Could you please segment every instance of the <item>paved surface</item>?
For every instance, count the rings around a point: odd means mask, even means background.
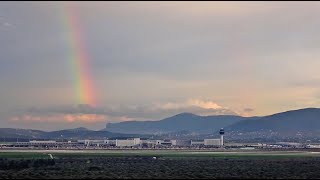
[[[16,150],[0,149],[0,154],[1,152],[16,153],[44,153],[57,154],[61,153],[66,154],[68,153],[73,154],[120,154],[126,154],[131,155],[129,154],[142,155],[153,155],[151,154],[158,155],[210,155],[239,155],[248,156],[253,155],[280,156],[284,155],[311,156],[319,156],[320,158],[320,152],[300,151],[259,151],[251,150],[247,151],[243,150],[231,151],[222,151],[218,152],[214,151],[198,151],[192,150],[194,151],[178,150]]]

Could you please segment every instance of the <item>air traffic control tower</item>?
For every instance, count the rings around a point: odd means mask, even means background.
[[[221,128],[219,132],[220,136],[220,146],[223,147],[224,145],[224,139],[223,141],[224,133],[225,133],[223,128]]]

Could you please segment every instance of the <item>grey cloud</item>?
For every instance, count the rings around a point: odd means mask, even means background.
[[[222,12],[223,8],[218,11],[209,9],[215,5],[213,1],[210,5],[194,3],[197,7],[174,3],[149,3],[107,2],[103,3],[93,2],[77,3],[81,34],[88,53],[90,70],[99,90],[98,97],[103,103],[102,107],[96,108],[85,106],[59,106],[59,104],[74,104],[74,83],[72,57],[74,52],[71,46],[70,28],[67,23],[68,12],[64,7],[65,2],[0,2],[0,81],[2,85],[0,89],[1,109],[15,108],[19,105],[23,107],[40,106],[27,111],[37,114],[56,113],[89,113],[107,115],[114,117],[126,116],[138,119],[160,119],[183,111],[206,114],[233,113],[231,109],[204,109],[197,107],[185,107],[178,109],[153,109],[152,102],[159,100],[169,102],[174,100],[200,96],[211,98],[215,96],[226,102],[226,97],[233,97],[237,100],[241,93],[231,90],[241,86],[245,90],[261,85],[265,91],[273,90],[277,85],[295,87],[318,87],[318,80],[308,80],[317,73],[320,39],[319,2],[266,2],[242,3],[245,11]],[[270,107],[253,107],[263,113],[270,112]],[[228,100],[228,106],[243,109],[240,105],[233,106],[234,100]],[[289,103],[280,98],[276,99],[282,107]],[[107,106],[110,104],[125,104],[116,108]],[[2,30],[6,23],[13,24]],[[126,104],[135,104],[134,108]],[[257,89],[256,97],[260,97]]]
[[[227,108],[220,108],[216,109],[210,108],[204,108],[192,105],[188,106],[173,108],[164,108],[157,106],[153,104],[145,105],[124,105],[101,107],[93,107],[89,105],[83,104],[73,106],[60,106],[43,108],[37,108],[35,107],[23,109],[16,112],[19,114],[43,115],[62,114],[88,114],[105,115],[109,117],[108,120],[111,121],[121,121],[122,118],[125,118],[133,120],[158,120],[181,113],[186,112],[192,113],[200,115],[237,115],[235,112]]]
[[[146,105],[142,106],[137,106],[133,107],[123,106],[118,107],[110,108],[106,110],[109,115],[116,116],[124,116],[138,120],[158,120],[181,113],[187,112],[196,114],[201,115],[236,115],[238,114],[231,110],[226,108],[212,109],[206,109],[201,107],[193,106],[183,107],[171,109],[163,108],[159,107],[155,107],[152,105]]]
[[[40,108],[34,107],[28,108],[21,110],[20,109],[20,113],[24,113],[41,114],[64,114],[94,114],[107,115],[107,111],[101,108],[96,108],[86,104],[79,104],[77,105],[72,106],[68,105],[51,107],[43,108],[45,107]]]
[[[124,73],[128,72],[154,73],[177,78],[196,79],[210,78],[214,74],[222,78],[234,75],[234,76],[241,75],[242,72],[238,70],[237,65],[229,62],[236,62],[238,58],[251,58],[249,57],[241,57],[237,52],[243,52],[255,59],[259,65],[260,58],[271,54],[286,53],[299,49],[315,45],[314,33],[318,33],[313,29],[318,29],[316,16],[311,16],[306,23],[303,19],[307,16],[294,14],[298,9],[305,14],[312,12],[315,13],[318,8],[306,8],[310,6],[291,6],[291,8],[286,7],[286,4],[280,4],[280,8],[270,5],[270,10],[264,13],[246,17],[236,18],[234,16],[224,17],[224,22],[221,22],[221,17],[210,17],[210,23],[203,21],[198,22],[191,20],[188,21],[183,18],[178,16],[173,18],[163,14],[160,14],[165,21],[158,19],[159,14],[150,14],[141,18],[138,12],[125,13],[124,17],[134,14],[130,21],[125,18],[120,18],[116,21],[104,17],[105,23],[93,23],[94,15],[86,15],[84,23],[88,23],[88,32],[94,31],[96,33],[90,33],[89,43],[91,44],[91,49],[96,58],[96,63],[112,69],[117,69]],[[234,70],[226,73],[220,69],[224,70],[227,68]],[[103,55],[107,50],[108,57],[108,62]],[[266,64],[262,64],[256,68],[265,68]],[[134,23],[139,24],[143,24],[145,26],[134,26]],[[99,40],[103,45],[94,45]],[[100,15],[108,17],[108,13]],[[296,23],[296,19],[303,20]],[[282,16],[285,11],[287,16]],[[218,61],[220,66],[215,66]],[[289,22],[289,25],[281,22]],[[130,32],[126,29],[130,26]],[[180,68],[178,74],[176,68]],[[116,15],[121,15],[119,11]],[[113,29],[109,28],[112,25]],[[168,29],[160,28],[167,27]]]
[[[255,110],[251,108],[244,108],[243,111],[246,112],[253,112]]]
[[[320,87],[320,79],[318,78],[307,78],[309,79],[302,80],[298,80],[292,81],[292,82],[288,84],[291,87]]]

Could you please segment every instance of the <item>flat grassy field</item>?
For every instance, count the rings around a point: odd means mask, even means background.
[[[267,154],[267,155],[251,153],[239,154],[217,153],[209,154],[175,153],[171,152],[161,153],[139,153],[139,157],[134,153],[70,153],[54,153],[55,159],[51,160],[47,154],[34,152],[2,152],[0,155],[0,179],[85,179],[218,179],[302,179],[307,179],[320,178],[320,157],[316,156],[292,154],[288,155],[284,154]],[[157,156],[156,160],[150,156]]]
[[[207,158],[211,157],[216,158],[259,158],[296,158],[300,157],[304,158],[309,157],[320,157],[320,153],[307,152],[281,151],[282,152],[275,151],[271,151],[265,152],[261,151],[253,152],[242,152],[240,151],[228,152],[192,151],[185,151],[163,150],[78,150],[34,150],[7,150],[3,151],[0,151],[0,158],[21,158],[26,159],[49,158],[48,154],[52,154],[55,158],[72,157],[135,157],[172,157],[170,158],[202,157]]]

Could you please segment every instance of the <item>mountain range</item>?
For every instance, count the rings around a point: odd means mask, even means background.
[[[238,137],[238,139],[250,139],[254,138],[275,139],[284,139],[284,138],[288,140],[293,139],[301,139],[320,138],[320,109],[316,108],[307,108],[303,109],[288,111],[258,118],[254,120],[250,119],[245,120],[231,125],[226,127],[225,130],[231,134]]]
[[[227,127],[228,130],[244,131],[248,132],[253,131],[267,131],[269,130],[282,132],[297,131],[315,131],[320,130],[320,109],[316,108],[308,108],[306,109],[294,110],[275,114],[273,115],[256,118],[255,120],[249,119],[239,122]]]
[[[0,141],[19,140],[40,139],[53,139],[57,140],[66,139],[96,139],[117,138],[139,137],[142,135],[114,133],[102,130],[100,131],[95,131],[84,128],[80,127],[82,128],[70,129],[49,132],[45,131],[26,129],[2,128],[0,128]]]
[[[56,131],[49,132],[37,130],[16,129],[4,128],[0,128],[0,138],[22,138],[26,139],[30,138],[37,139],[59,139],[63,138],[68,139],[91,139],[137,137],[149,137],[152,135],[162,135],[167,134],[171,136],[178,134],[209,134],[218,135],[217,132],[220,128],[225,128],[226,134],[230,137],[240,137],[244,139],[257,138],[291,137],[297,136],[320,137],[320,108],[305,108],[307,109],[302,109],[283,112],[267,116],[257,117],[245,117],[229,115],[207,116],[200,116],[189,113],[183,113],[157,121],[131,121],[116,123],[111,123],[107,124],[105,129],[99,131],[95,131],[84,128],[80,128]]]
[[[210,116],[201,116],[189,113],[182,113],[159,121],[131,121],[116,123],[111,123],[107,124],[105,130],[112,132],[123,133],[146,134],[161,134],[170,133],[174,132],[187,130],[188,131],[197,133],[206,134],[212,133],[218,130],[223,127],[242,121],[246,119],[252,119],[239,116],[226,115]]]
[[[300,134],[309,135],[320,135],[320,108],[306,108],[304,109],[294,110],[273,114],[273,115],[257,117],[246,117],[225,115],[213,116],[200,116],[189,113],[183,113],[158,121],[133,121],[107,124],[106,129],[107,131],[121,133],[151,134],[164,133],[170,133],[182,131],[189,131],[194,133],[205,134],[215,133],[221,128],[225,128],[226,133],[257,135],[265,136],[271,132],[274,134],[291,136],[292,135]]]

